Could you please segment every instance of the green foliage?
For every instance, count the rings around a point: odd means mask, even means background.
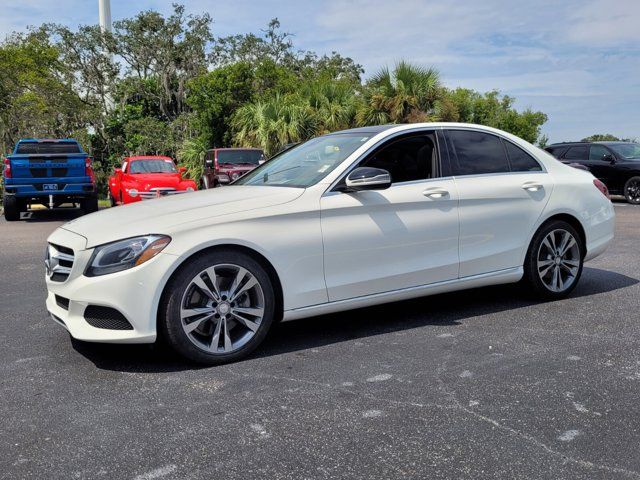
[[[190,178],[195,179],[197,183],[202,176],[204,167],[204,157],[207,149],[209,149],[209,143],[201,137],[196,137],[184,140],[177,155],[179,161],[181,165],[187,168]]]
[[[581,141],[586,142],[607,141],[621,141],[621,139],[611,134],[595,134],[593,135],[592,135],[582,139]]]
[[[547,117],[544,113],[533,111],[529,108],[519,113],[513,106],[514,98],[505,95],[501,96],[497,90],[483,94],[476,91],[462,88],[444,92],[444,98],[441,105],[444,105],[442,119],[448,121],[482,124],[504,130],[533,143],[538,139],[542,125],[547,121]]]

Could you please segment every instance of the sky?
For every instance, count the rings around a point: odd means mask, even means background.
[[[445,86],[470,88],[485,91],[496,89],[517,99],[515,107],[539,109],[550,116],[542,131],[553,141],[577,140],[595,133],[610,133],[620,137],[640,138],[640,0],[366,0],[281,0],[191,0],[184,2],[189,13],[207,12],[214,18],[213,33],[217,36],[239,33],[258,32],[274,17],[280,18],[283,30],[293,33],[296,48],[324,53],[337,51],[363,65],[367,75],[386,65],[391,66],[399,59],[438,68]],[[46,22],[62,23],[71,27],[98,22],[98,0],[0,0],[4,14],[0,18],[0,36]],[[133,16],[140,10],[152,9],[169,14],[172,0],[111,0],[112,20]]]

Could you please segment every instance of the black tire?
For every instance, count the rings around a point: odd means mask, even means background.
[[[628,203],[636,205],[640,204],[640,176],[636,176],[631,178],[625,183],[624,190],[624,195]]]
[[[523,283],[534,296],[541,299],[554,300],[565,298],[572,292],[579,282],[583,268],[585,248],[582,238],[572,225],[562,220],[553,220],[542,225],[534,236],[527,252],[524,265]],[[574,253],[567,260],[577,264],[575,273],[572,277],[571,283],[560,291],[555,291],[544,282],[543,278],[548,278],[553,282],[548,273],[541,277],[539,270],[539,256],[547,251],[547,247],[542,247],[544,240],[553,232],[563,232],[568,232],[575,241],[576,249],[566,253]],[[558,270],[568,276],[568,269],[558,265]],[[552,261],[549,257],[541,259],[541,261],[555,263],[555,257]],[[555,233],[556,239],[563,234]],[[541,272],[547,267],[542,266]],[[555,270],[555,264],[550,267]]]
[[[113,207],[117,206],[117,203],[114,197],[109,192],[109,198],[110,206]]]
[[[15,221],[20,220],[20,214],[22,210],[22,203],[19,199],[12,195],[3,194],[3,198],[4,216],[7,221]]]
[[[160,337],[181,355],[195,362],[210,365],[217,365],[236,361],[245,357],[261,344],[270,329],[276,315],[276,298],[271,278],[261,264],[249,255],[230,249],[222,249],[195,256],[181,267],[168,283],[160,303],[158,318],[158,328]],[[186,300],[192,285],[192,280],[206,269],[212,266],[219,266],[225,264],[238,266],[247,270],[258,282],[263,293],[264,313],[258,327],[248,341],[240,347],[227,353],[219,352],[215,353],[197,345],[186,332],[181,317],[182,302]],[[202,326],[213,331],[220,320],[212,318],[202,322]],[[231,329],[232,334],[234,328],[244,328],[239,322],[235,321]]]
[[[81,201],[81,208],[85,214],[93,213],[94,212],[98,211],[98,200],[97,196],[93,196],[85,198]]]

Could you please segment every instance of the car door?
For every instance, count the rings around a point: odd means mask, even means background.
[[[437,135],[434,130],[396,136],[388,140],[365,156],[355,165],[382,168],[390,172],[392,184],[388,189],[347,193],[338,191],[343,178],[336,187],[325,193],[321,199],[321,220],[324,248],[325,276],[330,302],[455,279],[458,274],[458,222],[457,205],[458,197],[455,184],[451,177],[442,177]]]
[[[452,173],[457,187],[459,198],[460,235],[459,240],[460,278],[493,272],[521,266],[532,232],[532,228],[536,223],[548,201],[553,187],[552,181],[539,162],[520,147],[509,141],[491,133],[475,130],[452,129],[445,131]]]
[[[612,184],[612,181],[615,177],[615,156],[608,148],[603,145],[597,144],[592,144],[589,148],[589,158],[588,167],[592,174],[608,186]]]

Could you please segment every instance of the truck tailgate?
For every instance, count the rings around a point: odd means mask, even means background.
[[[87,155],[83,153],[76,154],[13,154],[8,157],[11,164],[12,178],[42,178],[65,177],[85,177],[85,166]]]

